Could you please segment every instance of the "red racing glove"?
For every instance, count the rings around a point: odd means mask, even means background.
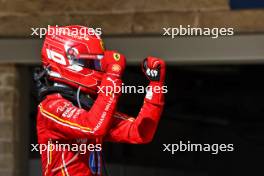
[[[126,65],[126,60],[125,56],[115,51],[111,51],[107,50],[104,53],[104,57],[101,62],[102,68],[102,70],[108,74],[115,76],[119,78],[121,77],[125,69]]]
[[[166,70],[165,66],[165,62],[161,59],[149,56],[145,59],[144,60],[142,66],[143,71],[148,79],[151,81],[159,82],[164,83],[165,75],[165,70]]]
[[[145,98],[145,102],[148,102],[152,104],[159,105],[163,106],[164,102],[164,93],[163,88],[165,77],[165,69],[166,71],[165,62],[161,59],[150,56],[143,60],[142,69],[147,78],[150,80],[150,84],[149,84],[147,92]]]

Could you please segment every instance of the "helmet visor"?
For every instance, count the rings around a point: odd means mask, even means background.
[[[89,57],[85,56],[86,57],[80,56],[76,59],[76,61],[78,64],[79,65],[86,68],[94,69],[95,70],[99,71],[103,70],[101,68],[101,60],[102,56],[101,58],[102,55],[89,55]]]
[[[95,70],[100,71],[102,70],[101,65],[101,60],[103,57],[103,55],[99,54],[78,54],[73,48],[69,48],[66,53],[67,53],[67,56],[70,61],[71,64],[76,64],[82,67],[91,69]]]

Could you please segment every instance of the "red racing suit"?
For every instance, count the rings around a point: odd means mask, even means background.
[[[42,169],[43,175],[52,176],[81,176],[102,175],[101,170],[101,157],[100,153],[101,145],[103,141],[134,143],[134,144],[147,143],[151,141],[156,130],[162,111],[164,102],[163,93],[157,93],[149,91],[144,99],[144,103],[136,119],[122,113],[116,112],[116,106],[119,95],[100,92],[94,104],[89,111],[76,107],[69,101],[65,99],[58,93],[49,95],[39,104],[38,108],[37,125],[38,143],[44,145],[48,146],[46,150],[42,151],[41,157],[42,161]],[[71,145],[76,144],[82,144],[96,146],[92,147],[84,153],[67,148],[58,150],[58,146],[56,149],[52,148],[56,144],[67,144]],[[104,77],[101,85],[114,86],[112,84],[121,85],[121,80],[117,79],[110,83],[109,78]],[[151,82],[149,86],[156,86],[161,87],[163,83],[155,82]]]

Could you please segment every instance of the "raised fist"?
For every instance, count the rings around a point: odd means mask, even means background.
[[[150,81],[164,82],[165,77],[165,73],[166,67],[165,63],[162,59],[149,56],[143,61],[142,68],[144,73]]]
[[[125,56],[115,51],[106,50],[104,53],[104,56],[102,60],[101,59],[102,70],[108,74],[119,77],[121,77],[125,69],[126,65],[126,60]]]

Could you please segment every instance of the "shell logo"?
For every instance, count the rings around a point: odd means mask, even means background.
[[[112,71],[117,72],[119,72],[121,69],[120,65],[116,64],[115,63],[112,67]]]

